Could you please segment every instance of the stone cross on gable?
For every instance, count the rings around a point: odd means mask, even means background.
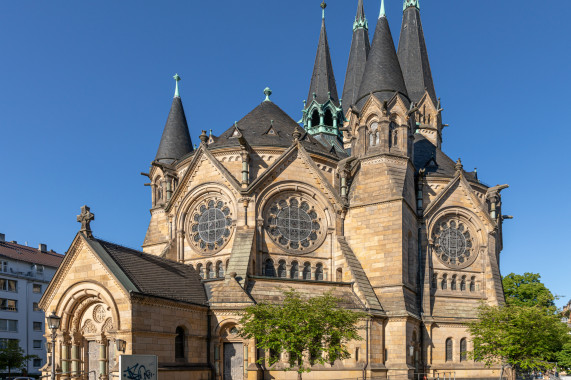
[[[90,212],[90,208],[88,206],[84,205],[81,209],[81,214],[77,216],[77,221],[81,223],[81,228],[80,232],[82,232],[89,238],[93,238],[93,235],[90,226],[90,222],[95,218],[93,213]]]

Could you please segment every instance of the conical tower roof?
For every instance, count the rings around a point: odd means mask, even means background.
[[[178,82],[181,78],[175,74],[176,86],[175,97],[174,97],[168,117],[165,125],[160,143],[155,160],[164,163],[171,163],[181,158],[193,150],[192,143],[182,102],[178,90]]]
[[[418,0],[405,0],[402,26],[398,49],[398,55],[409,96],[412,102],[418,102],[424,96],[425,90],[428,92],[434,103],[436,103],[436,94],[433,81],[421,20]]]
[[[307,103],[310,104],[314,98],[314,93],[317,102],[324,105],[330,98],[338,107],[339,103],[339,99],[332,64],[326,29],[325,22],[325,3],[322,3],[323,13],[321,28],[317,52],[307,100]]]
[[[407,91],[387,18],[384,12],[384,1],[381,10],[381,15],[378,20],[371,47],[359,91],[359,95],[356,101],[359,109],[365,103],[368,95],[372,94],[382,101],[388,100],[393,97],[395,93],[399,93],[408,98]]]
[[[363,0],[358,0],[358,7],[355,21],[350,53],[345,79],[342,98],[347,110],[349,106],[354,104],[357,98],[365,67],[370,48],[370,44],[368,30],[368,25],[364,11]]]

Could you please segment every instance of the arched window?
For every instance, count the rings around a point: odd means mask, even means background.
[[[442,290],[446,290],[447,288],[447,276],[445,273],[442,277],[441,288]]]
[[[196,270],[198,273],[200,277],[204,279],[203,267],[204,266],[200,263],[196,265]]]
[[[475,277],[472,277],[470,283],[470,292],[474,292],[476,289],[476,284]]]
[[[270,277],[275,277],[276,274],[275,271],[274,263],[272,259],[267,259],[265,263],[265,276]]]
[[[291,265],[290,274],[290,278],[293,279],[298,279],[299,277],[299,265],[297,261],[293,261]]]
[[[311,280],[311,265],[310,263],[306,263],[304,264],[303,275],[303,279],[306,280]]]
[[[176,328],[175,347],[175,359],[184,359],[185,357],[185,332],[184,328],[180,326]]]
[[[370,129],[370,145],[373,146],[378,145],[380,141],[379,127],[378,123],[375,122],[371,124]]]
[[[286,278],[287,277],[287,273],[286,264],[285,260],[281,260],[279,261],[278,272],[278,277],[282,278]]]
[[[461,281],[460,288],[461,291],[465,291],[466,289],[466,276],[463,276]]]
[[[446,362],[452,361],[453,359],[453,343],[451,338],[448,338],[446,341]]]
[[[342,282],[343,280],[343,273],[342,268],[338,268],[336,271],[336,281],[338,282]]]
[[[467,343],[466,338],[463,338],[460,342],[460,361],[462,362],[467,360]]]
[[[223,265],[221,261],[219,261],[216,265],[216,272],[217,278],[224,278],[224,275],[225,273]]]
[[[330,109],[327,109],[325,113],[324,120],[324,125],[329,126],[333,126],[333,117],[332,113]]]
[[[323,273],[323,265],[320,263],[319,262],[316,266],[315,273],[315,280],[322,281],[323,281],[324,278]]]
[[[311,121],[312,127],[314,127],[320,125],[320,119],[319,112],[316,110],[314,110],[312,114]]]
[[[215,276],[214,268],[213,267],[212,262],[211,264],[210,262],[206,264],[206,277],[207,279],[214,278]]]
[[[434,273],[432,279],[432,287],[435,289],[437,289],[438,285],[438,273]]]
[[[456,289],[456,275],[453,275],[451,281],[451,290],[455,291]]]

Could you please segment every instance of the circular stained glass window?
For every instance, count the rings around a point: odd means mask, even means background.
[[[436,254],[443,263],[450,267],[465,267],[472,263],[475,259],[474,244],[474,240],[471,235],[469,230],[463,222],[458,220],[449,220],[439,224],[435,229],[434,234],[435,238],[435,242],[434,246]]]
[[[196,248],[203,252],[213,253],[221,249],[226,243],[231,235],[231,231],[233,226],[233,222],[230,209],[225,203],[217,199],[210,199],[203,202],[195,208],[191,221],[190,229],[192,236],[190,240]]]
[[[267,226],[267,230],[271,238],[284,249],[289,250],[293,250],[297,252],[309,250],[316,242],[321,234],[318,216],[314,209],[305,201],[295,198],[291,198],[279,200],[270,206]]]

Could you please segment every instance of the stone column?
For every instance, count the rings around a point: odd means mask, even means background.
[[[184,249],[185,231],[181,229],[177,231],[177,239],[178,243],[177,246],[177,258],[179,262],[184,262]]]
[[[70,379],[70,366],[69,353],[71,344],[69,336],[64,336],[62,340],[61,351],[60,359],[61,357],[61,364],[62,374],[61,379],[66,380]]]
[[[101,337],[101,339],[97,342],[99,346],[99,362],[100,376],[100,380],[108,380],[108,369],[107,346],[107,340],[105,337]]]
[[[71,353],[71,379],[80,379],[80,372],[79,374],[80,368],[80,356],[81,336],[74,336],[72,340]]]

